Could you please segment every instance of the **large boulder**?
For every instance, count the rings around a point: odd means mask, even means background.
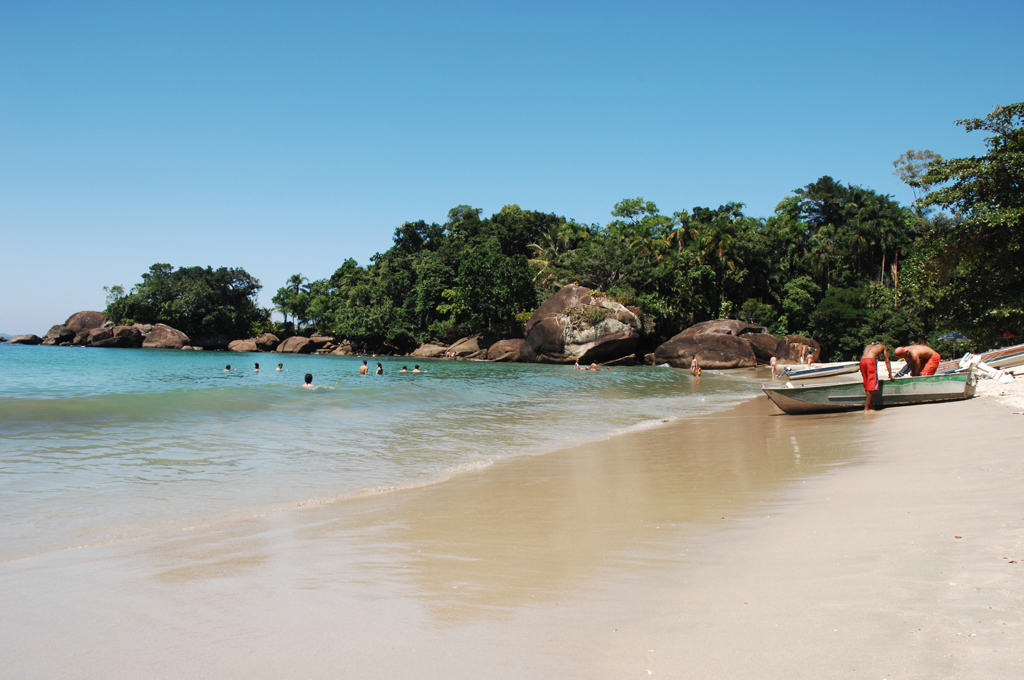
[[[86,339],[84,345],[91,347],[108,347],[113,345],[113,334],[112,329],[104,327],[90,329],[85,333]]]
[[[321,334],[314,334],[308,339],[314,344],[314,351],[326,349],[335,349],[337,346],[333,337],[320,335]]]
[[[265,332],[253,340],[258,350],[264,352],[274,352],[280,343],[280,339],[275,335],[269,332]]]
[[[190,340],[193,347],[200,347],[206,349],[215,350],[227,349],[230,342],[230,337],[220,333],[208,333],[198,335]]]
[[[234,340],[228,344],[227,349],[232,352],[257,352],[258,348],[254,339],[244,339],[240,340]]]
[[[280,343],[276,350],[279,353],[306,354],[312,353],[315,349],[315,344],[308,338],[300,336],[293,336]]]
[[[25,334],[21,335],[17,335],[10,338],[5,344],[30,345],[38,345],[42,343],[43,339],[36,335],[32,334]]]
[[[90,330],[103,327],[108,321],[107,317],[103,313],[95,311],[82,311],[71,315],[64,324],[65,327],[71,330],[77,335]]]
[[[114,346],[128,348],[137,348],[141,347],[144,340],[144,336],[141,329],[137,324],[130,326],[115,326],[112,330],[113,340],[116,342]]]
[[[486,356],[488,348],[492,345],[494,341],[493,337],[480,335],[463,338],[457,341],[450,346],[444,354],[454,358],[482,358]]]
[[[643,328],[642,316],[626,307],[584,287],[568,284],[539,306],[526,324],[526,339],[520,351],[520,360],[524,362],[553,363],[600,363],[612,361],[635,354],[640,341]]]
[[[145,337],[141,347],[150,348],[180,349],[183,347],[191,344],[187,335],[180,331],[163,324],[158,323],[153,325],[152,329]]]
[[[728,319],[717,319],[698,323],[686,329],[679,334],[684,337],[690,337],[702,333],[708,333],[738,336],[750,334],[759,334],[764,333],[765,329],[759,326],[755,326],[738,320]]]
[[[751,343],[756,358],[759,363],[770,363],[771,358],[775,355],[780,340],[771,334],[765,333],[750,333],[742,335],[742,338]]]
[[[812,339],[803,336],[787,335],[779,342],[776,352],[778,363],[801,364],[808,364],[817,362],[820,357],[820,345]]]
[[[143,336],[146,336],[153,331],[153,324],[144,324],[136,323],[131,327],[138,330]]]
[[[658,347],[654,353],[655,364],[666,364],[678,368],[688,368],[695,355],[702,369],[724,369],[754,367],[757,363],[753,346],[747,339],[730,334],[718,333],[701,333],[694,335],[685,335],[685,330]]]
[[[413,352],[411,356],[419,358],[435,358],[443,356],[448,350],[449,346],[431,343],[424,343]]]
[[[487,351],[487,359],[491,361],[500,362],[519,362],[521,349],[525,343],[525,339],[518,338],[512,339],[500,340],[491,345]]]
[[[42,344],[47,345],[58,345],[71,342],[75,339],[76,332],[63,324],[53,325],[43,338]]]

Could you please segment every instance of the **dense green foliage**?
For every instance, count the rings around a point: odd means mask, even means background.
[[[587,225],[510,205],[488,218],[467,205],[452,209],[445,223],[408,222],[395,229],[392,247],[363,266],[348,258],[329,278],[311,281],[298,273],[272,298],[285,320],[276,330],[282,333],[319,331],[383,350],[406,351],[427,340],[449,341],[474,333],[518,337],[532,310],[561,286],[575,281],[644,311],[651,348],[698,321],[731,317],[767,327],[773,334],[805,334],[821,342],[824,359],[854,359],[866,342],[877,339],[890,343],[934,342],[943,332],[958,331],[975,337],[979,349],[996,345],[1004,335],[1024,333],[1024,275],[1021,255],[1024,233],[1024,103],[998,108],[986,118],[958,121],[967,131],[988,130],[984,157],[947,160],[930,151],[908,151],[895,161],[896,175],[924,194],[911,206],[902,206],[890,197],[824,176],[786,196],[768,218],[747,217],[740,202],[663,214],[653,202],[637,197],[614,204],[608,225]],[[128,296],[116,289],[107,312],[115,319],[164,322],[190,333],[224,332],[240,338],[266,326],[268,315],[253,302],[260,285],[242,270],[178,269],[156,264]]]
[[[192,339],[221,334],[231,339],[248,337],[269,328],[269,312],[256,306],[256,298],[262,284],[242,269],[182,267],[175,270],[168,264],[154,264],[142,277],[142,281],[126,294],[120,285],[108,289],[107,316],[116,323],[164,323],[183,332]]]

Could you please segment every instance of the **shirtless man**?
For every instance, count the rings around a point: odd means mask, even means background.
[[[889,356],[885,345],[876,341],[866,346],[860,364],[860,370],[863,380],[866,394],[865,411],[874,410],[873,403],[874,394],[878,392],[880,387],[877,375],[877,357],[883,354],[890,381],[893,377]]]
[[[908,346],[895,348],[895,356],[905,358],[906,363],[910,367],[912,376],[929,376],[934,375],[941,360],[941,356],[934,349],[922,344]]]
[[[368,373],[368,367],[367,362],[368,361],[364,360],[361,367],[359,369],[360,374],[363,375],[367,375]]]

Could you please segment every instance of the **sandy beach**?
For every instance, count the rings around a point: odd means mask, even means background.
[[[424,488],[387,492],[242,521],[0,562],[0,648],[5,678],[336,678],[641,678],[1004,678],[1024,676],[1024,419],[1013,388],[986,389],[972,401],[821,416],[785,417],[762,397],[717,415],[693,418],[552,454],[511,459]]]

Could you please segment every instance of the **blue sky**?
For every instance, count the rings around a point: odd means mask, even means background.
[[[1024,100],[1024,3],[1018,2],[766,3],[485,3],[91,3],[0,2],[0,331],[42,333],[77,310],[104,308],[103,285],[134,285],[152,263],[243,267],[262,281],[264,305],[290,274],[326,277],[349,256],[362,263],[390,246],[393,230],[406,220],[443,221],[450,207],[467,203],[490,214],[510,203],[587,222],[606,223],[615,201],[642,195],[668,212],[741,200],[751,215],[766,217],[789,192],[825,174],[910,201],[911,191],[893,178],[891,162],[908,148],[931,149],[948,157],[981,153],[983,138],[954,126],[954,119],[986,115],[994,106]]]

